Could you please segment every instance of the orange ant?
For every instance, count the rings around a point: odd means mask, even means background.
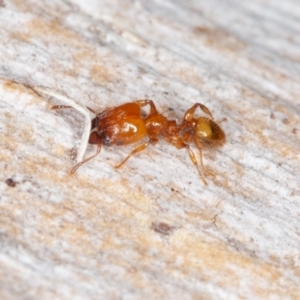
[[[97,149],[95,154],[76,164],[69,173],[74,174],[78,168],[88,161],[97,156],[100,152],[102,145],[109,146],[122,146],[136,142],[148,137],[148,140],[134,149],[116,168],[120,168],[130,157],[144,150],[149,145],[158,143],[160,135],[165,141],[179,149],[185,148],[188,151],[190,159],[197,169],[204,183],[207,184],[202,173],[210,173],[203,167],[202,152],[202,148],[211,148],[221,146],[225,141],[225,134],[218,124],[213,121],[213,116],[207,107],[200,103],[196,103],[189,109],[185,113],[181,124],[177,124],[175,120],[169,120],[164,116],[158,112],[152,100],[137,100],[137,101],[126,103],[117,107],[109,108],[98,114],[93,110],[89,108],[88,109],[97,116],[91,121],[91,129],[88,143],[97,145]],[[198,165],[196,157],[189,145],[193,143],[197,147],[200,153],[200,160],[202,172]],[[198,107],[206,114],[211,117],[194,117],[195,111]],[[150,105],[150,112],[144,117],[141,109],[147,105]],[[69,108],[72,106],[56,105],[52,109]]]

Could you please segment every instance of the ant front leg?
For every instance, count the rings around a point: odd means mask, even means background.
[[[200,103],[195,103],[191,108],[187,110],[184,116],[184,120],[189,122],[194,118],[195,110],[199,107],[203,112],[207,114],[213,119],[212,113],[210,111],[207,107]]]
[[[201,144],[198,139],[194,137],[194,139],[193,139],[195,144],[199,151],[200,157],[200,161],[201,167],[204,173],[208,174],[212,176],[216,176],[215,175],[213,172],[209,171],[205,168],[203,163],[202,148]]]
[[[176,144],[172,144],[178,149],[182,149],[184,148],[188,150],[189,155],[190,159],[197,169],[198,173],[205,185],[207,185],[207,183],[204,177],[203,173],[200,168],[197,161],[196,157],[194,153],[188,144],[185,144],[182,140],[178,140]],[[201,166],[203,169],[202,158],[202,153],[200,148],[199,147],[200,153],[201,162]]]
[[[205,185],[207,185],[207,183],[200,169],[195,155],[191,148],[187,145],[184,147],[188,150],[189,156],[192,162],[196,167],[201,178]],[[201,156],[201,166],[202,164],[202,154]]]
[[[140,145],[133,150],[121,163],[114,167],[116,168],[116,169],[121,167],[125,164],[128,159],[139,152],[143,151],[145,149],[150,145],[148,144],[153,144],[153,145],[157,143],[158,141],[158,139],[156,138],[152,138],[147,142],[145,143]]]

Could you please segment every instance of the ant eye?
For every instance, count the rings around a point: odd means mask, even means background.
[[[205,118],[199,118],[197,121],[196,132],[197,136],[201,138],[210,138],[212,135],[212,128],[211,128],[209,120]]]

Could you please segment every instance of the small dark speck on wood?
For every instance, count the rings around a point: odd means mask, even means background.
[[[6,179],[5,183],[10,187],[15,187],[16,185],[16,183],[13,179],[9,178],[7,179]]]
[[[175,229],[175,227],[163,222],[152,222],[151,227],[151,229],[160,234],[165,235],[170,235]]]

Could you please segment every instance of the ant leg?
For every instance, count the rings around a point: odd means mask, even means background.
[[[198,107],[205,113],[207,114],[213,119],[212,113],[210,111],[207,107],[200,103],[195,103],[191,108],[187,110],[184,116],[184,120],[189,122],[193,119],[195,111]]]
[[[145,99],[143,100],[135,100],[134,103],[136,103],[141,107],[145,107],[143,106],[149,105],[150,107],[150,114],[157,114],[157,110],[155,105],[153,101],[151,100]]]
[[[55,105],[50,107],[51,110],[62,109],[69,108],[73,108],[72,106],[62,105]],[[97,112],[92,109],[89,107],[87,107],[87,109],[96,115],[97,115]]]
[[[149,141],[145,143],[140,145],[131,152],[121,163],[114,167],[116,168],[116,169],[121,167],[129,158],[137,153],[142,151],[150,145],[148,144],[156,144],[158,141],[158,139],[150,139]]]
[[[213,172],[209,171],[204,167],[202,153],[202,148],[200,143],[197,138],[195,138],[193,139],[195,144],[199,151],[200,157],[200,162],[202,170],[207,174],[214,176],[216,175]]]
[[[100,153],[101,149],[101,144],[98,144],[97,147],[96,153],[93,155],[85,159],[74,166],[70,172],[70,175],[74,174],[78,168],[84,164],[88,161],[92,159],[98,155]]]
[[[198,165],[197,160],[195,156],[195,155],[191,149],[187,144],[186,147],[189,153],[189,156],[192,162],[196,167],[201,178],[205,185],[207,185],[207,183]]]
[[[215,174],[213,172],[209,171],[204,167],[203,162],[202,153],[202,149],[200,148],[198,148],[200,155],[200,161],[202,170],[207,174],[212,175],[210,176],[215,176]]]

